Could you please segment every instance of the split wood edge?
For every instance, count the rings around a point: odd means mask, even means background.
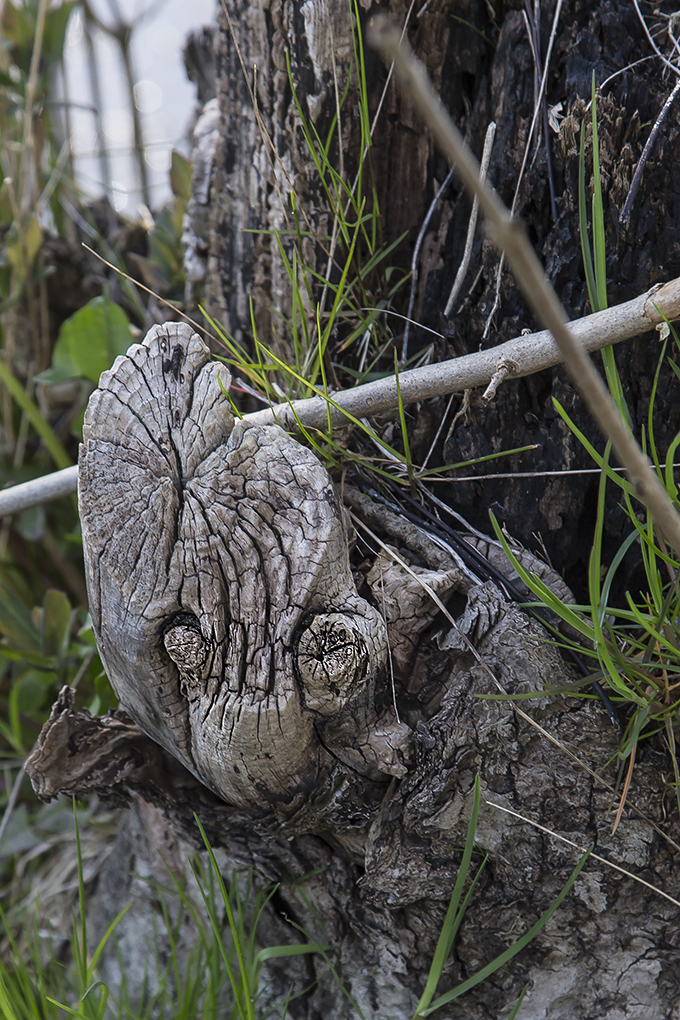
[[[510,340],[494,348],[401,373],[399,379],[402,401],[407,404],[483,386],[488,387],[510,379],[523,377],[553,367],[564,359],[549,330],[545,330]],[[584,350],[591,352],[633,338],[669,321],[680,319],[680,277],[665,284],[659,284],[633,300],[571,322],[568,329]],[[76,492],[78,475],[77,465],[12,487],[0,492],[0,518]],[[330,395],[337,407],[331,407],[331,417],[335,426],[346,422],[345,412],[358,418],[390,412],[398,407],[397,384],[393,376]],[[328,428],[328,409],[326,400],[320,396],[268,408],[245,416],[249,420],[263,425],[277,422],[284,428],[297,429],[296,417],[307,428]]]
[[[627,472],[637,497],[644,503],[676,554],[680,557],[680,517],[661,482],[624,421],[606,386],[583,347],[576,342],[567,325],[567,317],[528,240],[523,224],[513,217],[495,192],[481,180],[479,166],[442,104],[421,62],[417,60],[407,42],[400,39],[400,31],[386,15],[376,15],[369,25],[369,41],[388,63],[394,63],[397,78],[451,163],[455,163],[459,176],[470,193],[477,198],[487,220],[487,229],[496,246],[505,253],[528,305],[551,332],[575,384]]]

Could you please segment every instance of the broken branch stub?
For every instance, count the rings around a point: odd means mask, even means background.
[[[385,676],[388,632],[378,611],[358,595],[350,568],[344,518],[328,474],[316,458],[275,424],[264,427],[234,418],[217,382],[225,368],[211,361],[208,349],[186,324],[171,323],[154,329],[104,374],[87,408],[79,464],[79,501],[90,608],[102,660],[121,703],[145,732],[179,759],[198,778],[227,801],[273,823],[290,822],[300,810],[314,826],[339,801],[338,784],[346,783],[346,761],[366,785],[394,774],[395,762],[382,760],[370,737]],[[363,750],[345,746],[347,729],[367,734]]]

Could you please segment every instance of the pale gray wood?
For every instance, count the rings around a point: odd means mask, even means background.
[[[609,792],[502,702],[483,700],[480,695],[527,692],[566,684],[572,675],[539,626],[505,601],[493,584],[477,584],[432,537],[347,486],[353,511],[387,540],[382,554],[356,574],[371,592],[372,604],[360,596],[350,568],[345,514],[323,465],[280,428],[236,420],[217,381],[228,377],[186,325],[158,326],[105,375],[87,410],[80,464],[80,507],[93,624],[104,663],[125,708],[140,727],[189,770],[183,777],[123,715],[99,721],[73,711],[73,698],[62,697],[27,768],[41,796],[96,790],[119,801],[140,796],[164,808],[177,831],[195,836],[191,814],[196,807],[216,845],[269,878],[324,869],[313,888],[314,908],[332,933],[345,978],[366,1017],[410,1020],[427,971],[465,839],[474,775],[480,774],[485,799],[536,818],[578,844],[597,837],[601,851],[673,889],[675,861],[650,824],[628,814],[614,839],[608,833]],[[653,913],[641,908],[639,886],[594,866],[532,949],[538,960],[552,952],[549,983],[540,968],[516,969],[509,987],[501,975],[449,1011],[450,1017],[480,1017],[509,1009],[527,972],[534,1015],[593,1015],[602,996],[620,1002],[619,981],[624,970],[640,1004],[629,1017],[669,1016],[679,999],[670,986],[669,953],[655,937],[677,923],[677,908],[655,897]],[[476,837],[493,869],[460,935],[448,983],[481,965],[533,922],[559,890],[578,854],[485,805]],[[527,704],[529,715],[612,783],[618,736],[599,705],[557,697]],[[638,761],[631,799],[662,823],[659,756],[649,751]],[[322,984],[300,1016],[344,1015],[343,994]],[[458,593],[457,628],[439,620],[419,581],[445,600]],[[293,886],[280,892],[283,913],[312,924]],[[597,981],[589,985],[578,977],[590,956],[597,960]],[[572,934],[578,925],[587,955]]]
[[[358,595],[350,568],[344,520],[330,478],[315,456],[275,425],[263,427],[235,418],[221,388],[229,385],[229,375],[187,325],[174,323],[156,327],[103,375],[86,413],[80,457],[79,501],[91,615],[102,658],[116,694],[141,727],[226,801],[290,823],[301,808],[309,828],[313,802],[321,815],[332,809],[326,793],[344,770],[334,752],[374,781],[400,767],[391,750],[383,752],[371,738],[375,692],[386,676],[387,630],[379,611]],[[346,717],[367,736],[364,749],[335,749],[333,733]],[[376,728],[389,731],[392,722],[385,718]],[[399,727],[399,744],[408,736]]]

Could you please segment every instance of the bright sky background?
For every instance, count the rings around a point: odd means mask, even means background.
[[[113,25],[116,9],[126,21],[134,23],[131,49],[136,105],[142,120],[152,207],[157,208],[171,196],[168,174],[172,147],[188,154],[188,139],[197,108],[196,89],[187,78],[182,56],[182,48],[189,32],[214,21],[216,0],[109,0],[91,0],[92,7],[103,22]],[[142,199],[133,158],[132,118],[119,45],[101,32],[95,32],[92,39],[99,76],[104,140],[110,159],[113,203],[121,213],[136,219]],[[97,154],[95,122],[84,17],[77,9],[69,23],[65,49],[66,91],[70,106],[71,133],[77,181],[85,193],[95,197],[103,192],[101,165]]]

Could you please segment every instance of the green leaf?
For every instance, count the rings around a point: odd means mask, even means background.
[[[43,707],[48,693],[53,697],[58,683],[58,678],[55,672],[47,672],[31,669],[22,674],[14,683],[12,692],[16,700],[16,707],[19,712],[37,719]]]
[[[33,623],[31,613],[12,591],[0,582],[0,632],[7,640],[11,648],[18,651],[41,653],[41,642],[40,635]]]
[[[43,606],[42,623],[42,651],[45,656],[57,656],[65,652],[69,637],[72,608],[69,600],[63,592],[50,588],[45,594]]]
[[[52,368],[36,378],[38,382],[53,383],[75,378],[85,378],[97,384],[101,373],[110,368],[117,356],[125,354],[134,340],[126,313],[104,294],[93,299],[67,319],[61,326],[53,356]]]
[[[62,469],[71,466],[71,461],[63,445],[41,413],[36,403],[31,398],[15,377],[10,367],[4,360],[0,359],[0,378],[21,410],[25,413],[29,421],[42,440],[58,468]]]
[[[181,199],[185,202],[189,202],[191,196],[192,174],[192,168],[191,161],[173,148],[171,158],[170,181],[173,194]]]

